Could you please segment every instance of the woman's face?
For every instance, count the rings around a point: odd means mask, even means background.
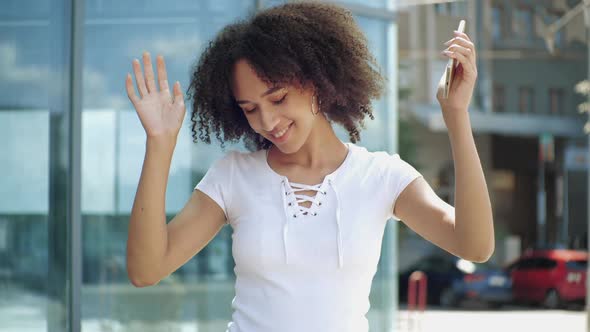
[[[315,123],[315,119],[320,117],[312,114],[312,99],[313,93],[312,89],[300,89],[292,85],[276,86],[270,86],[258,78],[255,72],[246,60],[238,60],[234,66],[233,87],[233,95],[253,130],[273,143],[284,153],[292,153],[298,151],[307,139]],[[318,112],[317,103],[314,97],[313,112]]]

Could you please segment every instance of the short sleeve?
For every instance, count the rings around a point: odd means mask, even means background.
[[[235,151],[230,151],[226,155],[212,163],[212,164],[203,177],[195,187],[194,190],[198,189],[215,201],[224,212],[226,219],[226,224],[229,224],[229,215],[228,211],[231,201],[230,190],[233,177],[233,164],[235,156]]]
[[[396,220],[400,220],[400,218],[393,214],[393,210],[398,197],[411,182],[417,178],[422,176],[422,174],[414,168],[411,164],[400,158],[399,154],[388,155],[386,156],[385,169],[385,180],[387,184],[389,199],[389,218],[393,218]]]

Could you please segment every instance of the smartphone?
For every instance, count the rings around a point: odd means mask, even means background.
[[[454,70],[457,64],[457,60],[453,58],[450,58],[446,66],[445,71],[444,78],[445,76],[444,82],[443,99],[447,99],[448,98],[449,92],[453,77],[454,73]],[[463,33],[465,29],[465,20],[461,20],[458,27],[457,31],[458,31]]]

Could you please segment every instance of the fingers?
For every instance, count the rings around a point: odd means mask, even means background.
[[[144,69],[145,73],[145,77],[148,93],[154,92],[158,91],[156,89],[154,74],[151,59],[149,52],[144,52],[143,55]]]
[[[140,96],[143,97],[148,94],[148,91],[146,85],[145,87],[145,82],[139,61],[140,60],[134,59],[132,63],[136,81],[137,86]]]
[[[476,68],[475,58],[471,49],[467,48],[454,44],[449,47],[448,50],[454,53],[458,53],[462,55],[466,58],[469,63],[468,65],[473,67]]]
[[[471,42],[466,34],[455,31],[456,36],[450,40],[444,43],[444,45],[451,45],[444,51],[451,51],[459,54],[466,58],[467,63],[463,63],[464,69],[469,70],[475,73],[477,70],[475,45]],[[448,54],[443,52],[444,55],[450,55]],[[458,56],[456,60],[459,60]]]
[[[157,57],[157,71],[159,83],[160,91],[169,91],[169,88],[167,74],[166,68],[163,56],[159,55]]]
[[[468,49],[455,47],[454,52],[445,50],[444,54],[459,61],[463,68],[464,76],[470,79],[474,80],[477,76],[477,69],[473,64],[469,57],[471,53]]]
[[[135,90],[133,86],[133,81],[131,76],[132,75],[128,73],[126,77],[125,86],[126,84],[126,90],[129,98],[134,105],[138,102],[139,102],[139,99],[135,93]]]
[[[184,100],[183,95],[180,84],[178,81],[174,84],[173,88],[174,98],[174,104],[177,105],[182,108],[184,105]]]
[[[470,41],[462,37],[455,37],[448,41],[443,44],[447,46],[454,44],[459,45],[465,48],[466,48],[470,49],[475,55],[476,50],[475,49],[475,45]]]

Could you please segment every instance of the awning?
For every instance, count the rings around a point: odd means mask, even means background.
[[[583,129],[586,120],[584,116],[567,116],[563,115],[557,116],[538,114],[528,114],[484,112],[479,109],[473,108],[469,110],[472,129],[474,133],[492,133],[519,136],[538,136],[544,133],[556,136],[576,138],[585,136]],[[437,105],[410,103],[409,108],[410,112],[424,125],[431,130],[437,132],[443,132],[447,130],[440,107]]]

